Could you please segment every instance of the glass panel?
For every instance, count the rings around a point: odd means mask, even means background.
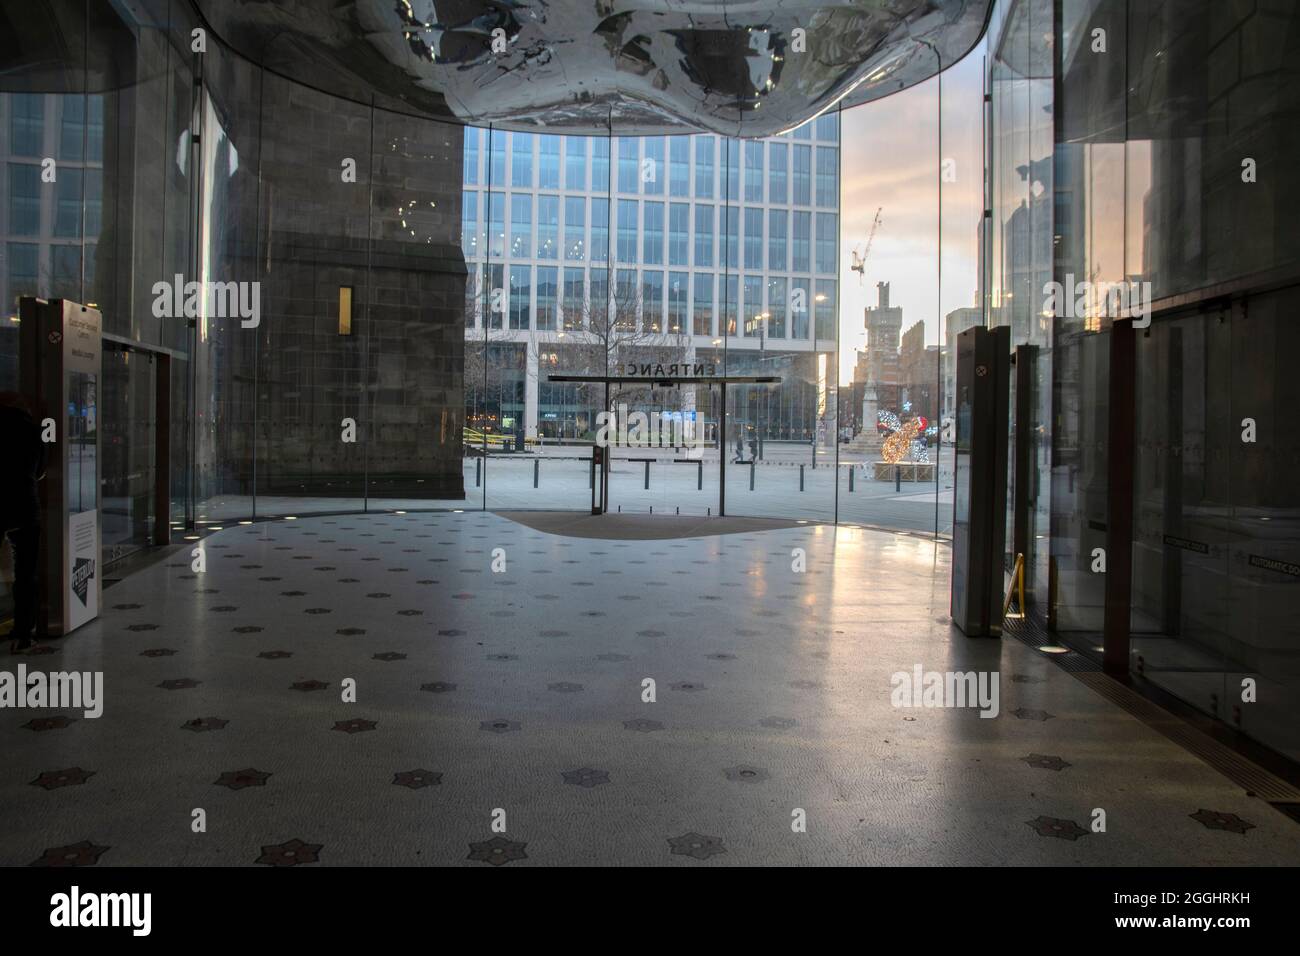
[[[951,538],[953,519],[955,406],[956,396],[956,337],[963,331],[984,321],[980,298],[982,246],[980,230],[970,226],[983,221],[984,198],[984,141],[982,92],[985,84],[986,59],[974,54],[948,68],[939,80],[940,124],[939,191],[940,233],[939,320],[933,342],[927,327],[927,343],[936,345],[937,367],[931,380],[937,390],[921,413],[927,417],[927,441],[936,470],[935,505],[937,534]],[[1029,540],[1046,542],[1049,500],[1050,446],[1047,427],[1050,397],[1050,349],[1039,349],[1032,433],[1038,443],[1030,459],[1035,463],[1033,500],[1039,508],[1038,532],[1031,532]],[[1052,241],[1050,207],[1046,219],[1036,219],[1035,249],[1043,250],[1038,268],[1050,279]],[[1046,596],[1048,548],[1044,546],[1031,555],[1026,584],[1031,591],[1041,583]],[[1035,148],[1051,151],[1051,116],[1045,109],[1047,143],[1035,142]],[[1035,330],[1048,326],[1040,317]],[[1050,187],[1039,195],[1051,196]]]
[[[1300,671],[1294,666],[1300,642],[1294,622],[1300,617],[1300,521],[1300,500],[1293,477],[1294,463],[1300,462],[1300,429],[1293,411],[1300,396],[1300,379],[1293,373],[1292,361],[1300,342],[1294,318],[1300,305],[1300,289],[1292,288],[1251,296],[1231,315],[1231,405],[1227,432],[1218,439],[1228,458],[1231,509],[1228,529],[1221,533],[1227,567],[1223,612],[1225,676],[1220,718],[1293,760],[1300,759],[1300,722],[1295,719],[1300,693]],[[1197,581],[1188,581],[1183,591],[1189,604],[1208,617],[1214,592],[1201,593]],[[1247,679],[1256,684],[1252,703],[1244,700]],[[1220,380],[1207,377],[1207,391],[1221,392]]]
[[[47,98],[43,93],[8,93],[9,133],[9,154],[36,158],[44,156],[45,130],[45,109]],[[66,158],[80,158],[79,146],[77,154]]]
[[[1225,314],[1209,324],[1194,315],[1160,322],[1138,339],[1133,604],[1131,649],[1136,670],[1208,713],[1221,716],[1226,649],[1229,645],[1227,556],[1234,534],[1224,522],[1231,501],[1229,459],[1233,437],[1231,393],[1207,384],[1228,380],[1232,357],[1232,331]]]
[[[661,196],[664,192],[664,178],[667,172],[665,161],[665,142],[663,137],[647,137],[642,140],[642,159],[639,173],[643,194]]]
[[[664,203],[647,201],[643,205],[644,214],[642,236],[642,262],[653,265],[661,265],[664,260]]]
[[[480,182],[480,143],[481,135],[478,129],[471,127],[466,127],[463,134],[463,176],[466,187]]]
[[[534,186],[533,167],[533,158],[534,138],[532,134],[522,133],[513,133],[511,137],[511,176],[510,185],[515,188],[529,189]]]
[[[565,197],[564,208],[565,212],[564,233],[564,259],[571,261],[582,261],[587,255],[586,231],[586,210],[587,200],[583,197]]]
[[[532,221],[533,195],[514,192],[510,194],[511,215],[509,257],[511,261],[532,259]]]
[[[670,185],[669,194],[674,197],[688,197],[690,193],[690,177],[691,141],[689,137],[683,136],[676,136],[669,139]]]
[[[665,238],[664,203],[620,198],[611,209],[609,196],[610,139],[538,136],[538,187],[544,189],[551,156],[564,156],[564,197],[537,193],[535,243],[525,243],[524,209],[535,204],[532,192],[513,188],[510,201],[520,211],[511,241],[489,265],[489,273],[504,280],[505,306],[499,320],[466,347],[474,359],[474,372],[487,383],[472,409],[467,405],[477,457],[466,467],[467,482],[479,482],[484,507],[588,510],[591,502],[591,451],[604,398],[604,386],[551,381],[555,374],[604,374],[611,335],[608,287],[611,224],[615,229],[616,256],[629,263],[663,260]],[[634,192],[641,179],[640,142],[634,138],[616,144],[620,181]],[[619,270],[633,321],[643,299],[636,269]],[[662,145],[647,152],[656,176],[664,175]],[[663,273],[658,275],[659,323],[663,322]],[[491,136],[510,139],[519,135],[497,130]],[[557,242],[563,250],[560,263],[553,249]]]
[[[552,260],[558,258],[559,244],[559,197],[543,195],[538,197],[537,206],[537,259]]]
[[[588,149],[588,140],[583,137],[564,137],[565,147],[565,189],[580,192],[587,191],[587,169],[586,164]]]
[[[695,147],[695,198],[700,199],[711,199],[715,197],[715,170],[717,151],[717,142],[714,136],[703,135],[694,137]]]
[[[263,220],[270,226],[271,268],[263,275],[263,292],[277,307],[277,316],[263,323],[256,369],[259,383],[258,514],[291,514],[387,507],[390,500],[437,495],[426,471],[454,436],[438,433],[446,409],[431,401],[422,409],[404,409],[402,400],[424,371],[438,367],[437,347],[415,329],[419,310],[412,298],[422,281],[430,292],[438,281],[433,272],[417,279],[405,250],[418,243],[447,243],[449,224],[429,205],[462,176],[454,167],[463,150],[450,155],[431,125],[402,126],[385,113],[349,106],[323,94],[299,99],[289,82],[267,75],[265,150],[288,151],[295,127],[284,114],[301,109],[317,123],[339,125],[338,148],[358,159],[358,182],[369,182],[369,191],[336,175],[323,156],[317,178],[284,168],[263,176]],[[431,177],[421,187],[405,188],[420,156],[429,154],[431,168],[455,171],[452,183]],[[348,251],[381,241],[393,254],[382,266]],[[315,255],[290,257],[280,250],[289,236],[309,237]],[[338,323],[339,287],[352,287],[352,323]],[[400,355],[385,344],[396,340],[404,343]]]
[[[932,80],[875,104],[844,113],[839,119],[845,165],[845,213],[840,231],[841,245],[835,264],[839,282],[816,279],[814,301],[819,306],[843,293],[839,334],[840,423],[829,439],[828,456],[836,456],[839,521],[933,534],[936,526],[936,490],[932,424],[937,420],[940,328],[938,324],[940,232],[939,85]],[[826,272],[826,238],[836,224],[834,214],[818,211],[814,218],[814,269]],[[819,164],[818,193],[830,186]],[[909,129],[905,138],[888,131],[893,124]],[[979,81],[967,94],[979,103]],[[817,320],[812,333],[820,339],[825,333]],[[833,126],[816,130],[832,136]],[[818,164],[825,148],[817,146]],[[861,157],[878,157],[866,165]]]
[[[553,135],[543,135],[538,137],[538,152],[539,156],[538,177],[538,187],[542,189],[560,189],[560,137]]]
[[[350,186],[318,192],[304,170],[276,166],[260,181],[251,174],[263,144],[260,132],[283,149],[296,140],[284,122],[259,123],[258,104],[287,118],[291,86],[277,77],[263,90],[261,72],[218,47],[205,58],[205,92],[195,101],[196,145],[186,136],[181,161],[191,168],[199,215],[205,224],[196,254],[176,262],[176,272],[205,284],[234,284],[246,304],[259,306],[257,324],[242,317],[248,311],[215,302],[203,303],[192,336],[192,392],[196,405],[191,442],[194,518],[201,528],[268,513],[298,512],[309,501],[315,509],[352,507],[364,488],[359,456],[342,492],[339,471],[324,468],[315,450],[340,439],[340,419],[324,409],[326,391],[313,376],[316,366],[311,325],[295,320],[309,311],[305,300],[288,303],[290,283],[314,285],[313,256],[285,258],[284,267],[265,277],[258,227],[260,216],[269,209],[284,233],[341,237],[349,220],[341,207],[332,216],[321,200],[351,200],[354,216],[360,208],[361,230],[350,234],[364,242],[365,200]],[[370,129],[364,108],[343,112],[364,127],[348,142],[363,169]],[[334,114],[332,97],[305,96],[301,115],[317,118]],[[265,508],[260,510],[256,497],[266,495]],[[361,293],[365,282],[353,283]]]
[[[156,412],[154,401],[154,360],[149,354],[113,348],[102,349],[102,385],[99,418],[101,433],[101,540],[104,562],[108,564],[149,545],[153,528],[154,508]]]
[[[1011,325],[1014,340],[1027,339],[1044,311],[1051,320],[1053,407],[1050,565],[1055,577],[1054,623],[1062,633],[1079,632],[1082,645],[1099,644],[1084,635],[1102,629],[1106,580],[1096,561],[1107,545],[1110,387],[1110,320],[1096,299],[1086,295],[1082,309],[1057,308],[1046,298],[1050,290],[1035,259],[1036,236],[1045,188],[1054,200],[1054,262],[1051,280],[1068,284],[1072,295],[1077,281],[1104,283],[1125,279],[1125,168],[1123,84],[1112,72],[1128,41],[1124,15],[1108,18],[1108,47],[1116,54],[1104,65],[1093,55],[1067,57],[1066,71],[1089,91],[1085,117],[1078,114],[1074,90],[1057,83],[1062,96],[1051,169],[1044,169],[1046,152],[1035,113],[1049,102],[1035,36],[1042,25],[1053,22],[1050,2],[1023,3],[1010,20],[993,70],[993,117],[998,133],[992,177],[999,196],[992,239],[989,315],[993,323]],[[1088,31],[1091,1],[1062,6],[1063,40]]]

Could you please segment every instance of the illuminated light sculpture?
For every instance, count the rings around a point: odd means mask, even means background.
[[[897,464],[906,461],[928,463],[928,447],[924,437],[928,424],[927,420],[922,416],[917,416],[904,425],[895,413],[882,410],[879,414],[879,420],[890,432],[883,442],[881,452],[883,461],[890,464]]]

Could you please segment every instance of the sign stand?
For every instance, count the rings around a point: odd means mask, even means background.
[[[42,539],[38,632],[43,636],[63,636],[99,616],[101,596],[101,497],[98,404],[101,374],[102,321],[100,311],[66,300],[20,299],[20,383],[43,435],[52,432],[45,478],[40,484]]]
[[[1023,553],[1017,553],[1015,562],[1004,600],[1002,613],[1003,619],[1025,619],[1027,615],[1026,609],[1024,579],[1025,573]],[[1013,614],[1009,612],[1013,599],[1018,599],[1018,612]]]

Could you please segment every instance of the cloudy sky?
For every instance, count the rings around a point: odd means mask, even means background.
[[[974,305],[978,276],[977,232],[982,206],[981,135],[983,51],[979,48],[941,78],[841,114],[841,382],[850,382],[857,351],[865,345],[864,308],[877,303],[877,281],[890,282],[891,305],[902,306],[904,331],[918,321],[925,321],[927,345],[941,344],[940,316],[960,307]],[[850,270],[852,251],[863,251],[878,207],[882,215],[862,277]],[[947,159],[952,181],[942,182],[943,241],[938,228],[942,159]],[[942,156],[940,152],[940,84],[942,88]]]

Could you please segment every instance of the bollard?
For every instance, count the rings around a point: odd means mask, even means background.
[[[539,472],[540,460],[535,458],[534,463],[533,488],[538,488],[539,478]]]
[[[703,463],[702,460],[697,463],[697,490],[702,490],[703,470]]]
[[[850,465],[849,478],[849,483],[848,490],[850,493],[854,491],[854,482],[855,470],[854,466]]]
[[[594,455],[592,456],[589,472],[589,490],[594,488],[594,481],[596,464]]]
[[[804,492],[804,470],[805,466],[801,463],[799,466],[800,470],[799,475],[799,488],[800,492]]]
[[[753,492],[755,484],[755,468],[756,462],[751,460],[750,465],[751,469],[749,479],[749,490]]]
[[[901,492],[901,466],[897,465],[895,467],[895,492]]]
[[[478,487],[481,485],[482,458],[476,458],[476,465],[475,486]]]
[[[648,491],[650,480],[650,460],[645,460],[644,485],[644,489]]]

